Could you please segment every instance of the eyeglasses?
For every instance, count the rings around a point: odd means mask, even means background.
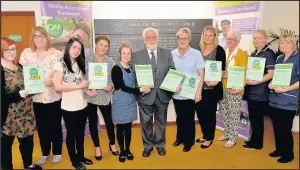
[[[227,41],[237,41],[237,39],[229,38],[227,38]]]
[[[10,48],[3,50],[7,53],[15,53],[16,52],[16,48],[14,48],[8,49]]]
[[[34,35],[34,37],[33,35],[34,39],[45,39],[47,37],[44,35]]]
[[[183,38],[177,38],[178,41],[186,41],[190,39],[186,37],[185,37]]]

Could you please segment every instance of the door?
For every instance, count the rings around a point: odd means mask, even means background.
[[[8,37],[16,42],[17,49],[17,53],[16,62],[20,61],[19,60],[20,55],[24,49],[29,47],[30,40],[31,36],[31,31],[32,29],[35,25],[35,13],[32,11],[25,12],[19,11],[21,12],[15,11],[1,11],[1,36],[4,37]]]

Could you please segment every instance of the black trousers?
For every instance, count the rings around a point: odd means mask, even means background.
[[[96,105],[89,103],[88,102],[87,110],[88,113],[89,127],[92,139],[95,147],[100,147],[100,145],[98,133],[98,119],[97,108],[98,106],[103,116],[105,124],[107,131],[108,136],[110,145],[114,145],[115,143],[115,138],[114,125],[112,121],[112,112],[111,103],[110,103],[107,105],[102,106],[100,105]]]
[[[64,120],[67,132],[66,141],[66,143],[70,159],[72,163],[78,163],[79,159],[83,158],[84,156],[84,134],[87,117],[86,107],[85,109],[77,111],[68,111],[62,110],[62,113]]]
[[[1,142],[1,168],[4,169],[13,169],[12,158],[12,147],[15,136],[8,136],[2,133]],[[31,136],[20,138],[18,137],[19,144],[19,149],[22,157],[23,163],[24,168],[26,168],[32,164],[32,158],[34,142],[33,139],[33,135]]]
[[[130,151],[130,146],[132,134],[132,122],[128,122],[130,123],[121,124],[117,124],[117,140],[120,148],[121,154],[125,152],[126,150],[126,152]],[[125,148],[124,145],[124,140],[125,142]]]
[[[43,156],[47,156],[50,155],[51,147],[51,142],[52,144],[53,149],[52,151],[53,155],[61,155],[62,153],[62,132],[61,121],[62,117],[61,108],[61,101],[57,101],[55,102],[46,104],[33,102],[33,105],[36,121],[41,150]]]
[[[196,110],[198,119],[203,136],[203,139],[210,141],[214,139],[215,135],[216,123],[217,100],[215,99],[214,94],[212,90],[203,90],[202,95],[202,100],[197,103],[196,104]]]
[[[195,137],[195,104],[194,100],[181,100],[173,99],[174,104],[177,117],[176,118],[177,129],[176,140],[183,143],[186,146],[190,146],[194,145]]]
[[[263,146],[264,128],[264,116],[268,106],[268,102],[266,101],[257,101],[248,99],[247,101],[248,105],[249,117],[251,128],[251,137],[249,142],[247,143],[251,146],[255,148],[262,148]]]
[[[275,137],[275,140],[276,152],[283,157],[294,158],[293,145],[294,145],[292,132],[291,131],[293,125],[293,121],[296,111],[292,111],[280,109],[270,106],[270,116],[273,124],[273,128]]]

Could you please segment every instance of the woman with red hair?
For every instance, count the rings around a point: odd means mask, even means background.
[[[1,152],[1,169],[13,169],[12,160],[12,147],[15,136],[17,136],[20,145],[19,148],[22,156],[24,168],[27,169],[43,169],[38,165],[32,164],[33,142],[33,136],[36,130],[36,124],[34,115],[33,111],[32,98],[28,96],[28,92],[24,90],[23,71],[22,66],[14,62],[16,55],[16,46],[15,42],[3,36],[1,39],[1,96]]]

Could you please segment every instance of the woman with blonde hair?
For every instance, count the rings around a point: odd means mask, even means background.
[[[199,143],[203,143],[200,147],[204,149],[209,147],[213,142],[215,132],[216,122],[216,118],[217,104],[219,100],[223,99],[223,90],[221,81],[205,81],[203,86],[202,95],[202,100],[196,104],[196,110],[199,123],[202,131],[203,137],[195,141]],[[215,28],[211,26],[206,26],[202,32],[202,35],[200,41],[200,50],[205,61],[222,61],[222,74],[225,69],[225,52],[222,46],[218,45],[218,36],[217,32]]]
[[[273,125],[274,132],[275,138],[275,151],[269,154],[270,157],[280,157],[276,162],[283,163],[288,163],[294,159],[293,144],[293,136],[291,131],[293,124],[293,120],[297,110],[297,105],[299,97],[299,54],[297,50],[296,43],[296,38],[292,35],[282,35],[279,40],[280,42],[280,50],[283,54],[279,56],[276,61],[276,64],[292,64],[292,71],[291,75],[290,86],[286,88],[278,87],[273,87],[271,80],[269,87],[271,89],[269,97],[270,115]]]
[[[53,85],[53,81],[52,81],[54,69],[54,64],[59,61],[62,57],[62,53],[56,49],[52,48],[52,43],[48,34],[44,28],[40,26],[37,26],[32,29],[32,33],[30,43],[31,47],[24,49],[20,57],[19,63],[24,66],[31,65],[38,65],[43,67],[44,75],[45,92],[33,95],[33,106],[36,118],[37,128],[41,147],[42,155],[36,164],[40,165],[45,163],[50,156],[51,146],[52,145],[53,158],[52,163],[58,163],[61,161],[62,147],[62,131],[61,124],[62,114],[60,109],[61,99],[61,93],[56,91]]]

